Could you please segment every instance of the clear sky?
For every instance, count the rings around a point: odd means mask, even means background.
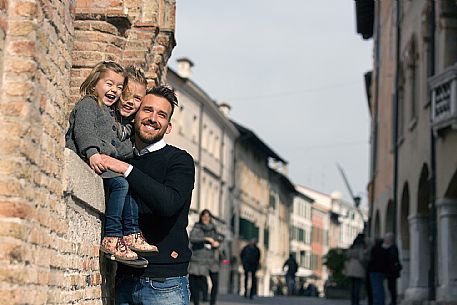
[[[366,201],[366,188],[368,180],[369,140],[369,115],[364,85],[363,74],[372,68],[372,40],[365,41],[356,33],[355,18],[355,4],[353,0],[232,0],[228,1],[208,0],[177,0],[176,21],[176,45],[169,63],[176,70],[176,58],[187,57],[194,62],[192,79],[216,101],[232,105],[231,118],[252,130],[281,157],[289,162],[289,177],[293,183],[304,185],[325,193],[341,190],[345,199],[350,198],[336,166],[338,162],[344,169],[354,192]]]

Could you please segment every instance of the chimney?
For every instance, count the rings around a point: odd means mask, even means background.
[[[218,106],[219,109],[223,114],[226,118],[229,118],[231,107],[230,105],[224,102],[221,102]]]
[[[194,65],[192,61],[189,59],[184,57],[182,58],[177,59],[178,65],[178,74],[180,77],[190,79],[192,75],[192,69],[191,69]]]

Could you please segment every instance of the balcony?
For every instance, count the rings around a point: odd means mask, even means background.
[[[453,129],[457,129],[457,63],[439,74],[429,78],[429,84],[431,93],[432,109],[431,107],[433,130],[437,135],[442,131],[449,128]]]

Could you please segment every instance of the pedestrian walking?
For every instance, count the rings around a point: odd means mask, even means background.
[[[256,294],[257,283],[256,278],[256,271],[258,270],[260,261],[260,251],[257,245],[257,239],[251,239],[248,245],[243,248],[240,254],[241,259],[244,271],[244,296],[247,297],[248,287],[248,280],[250,274],[251,282],[251,287],[249,296],[251,300]]]
[[[394,234],[390,232],[385,235],[383,244],[383,248],[385,248],[390,256],[389,263],[386,275],[389,293],[390,293],[390,301],[391,299],[390,305],[397,305],[397,280],[400,276],[400,273],[402,269],[402,266],[399,260],[399,253],[398,248],[394,240]]]
[[[365,238],[364,234],[360,233],[354,240],[350,248],[346,251],[346,255],[347,259],[345,263],[343,272],[351,281],[351,305],[360,305],[360,294],[361,290],[366,274],[366,267],[368,255],[365,242]]]
[[[293,255],[294,254],[290,254],[288,259],[287,259],[283,265],[284,266],[282,267],[287,269],[285,276],[286,283],[287,287],[287,292],[289,296],[294,295],[295,287],[295,276],[298,269],[298,265]]]
[[[371,286],[372,295],[373,301],[373,305],[385,305],[384,281],[386,277],[390,256],[386,249],[382,247],[383,239],[377,239],[373,247],[370,252],[370,258],[368,263],[369,275]]]
[[[202,294],[204,298],[208,288],[207,283],[207,276],[209,275],[212,286],[210,296],[210,305],[215,305],[218,291],[218,282],[220,254],[220,244],[223,240],[223,235],[217,232],[216,228],[212,221],[212,214],[208,209],[204,209],[200,214],[198,223],[197,221],[190,232],[190,238],[192,253],[193,251],[189,267],[189,278],[191,294],[191,297],[195,305],[199,305],[200,301],[200,295]]]

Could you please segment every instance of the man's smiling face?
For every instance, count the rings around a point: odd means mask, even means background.
[[[135,120],[136,142],[136,148],[141,149],[162,139],[164,135],[170,133],[172,128],[171,122],[169,121],[171,115],[172,107],[170,103],[167,99],[150,94],[147,94],[144,98],[140,108],[136,115]]]

